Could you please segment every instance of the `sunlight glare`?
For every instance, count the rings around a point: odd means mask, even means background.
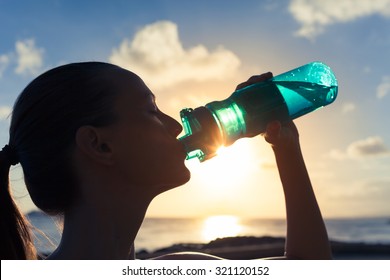
[[[228,147],[222,147],[218,149],[217,155],[213,158],[201,163],[195,159],[189,161],[187,166],[191,171],[194,177],[204,181],[207,186],[213,185],[213,189],[223,190],[225,191],[230,188],[234,188],[239,185],[248,178],[248,176],[256,165],[256,161],[254,158],[254,154],[253,149],[248,141],[239,141]]]
[[[222,215],[220,216],[213,216],[206,218],[203,225],[202,234],[203,238],[208,242],[220,238],[227,237],[236,236],[242,231],[242,227],[239,222],[239,218],[235,216]]]

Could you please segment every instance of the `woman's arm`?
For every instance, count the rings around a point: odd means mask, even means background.
[[[330,246],[326,230],[319,207],[316,200],[315,196],[300,148],[299,135],[296,127],[292,121],[282,125],[277,121],[268,124],[264,137],[272,146],[275,156],[285,196],[287,217],[287,236],[285,252],[285,258],[292,259],[327,259],[331,258],[331,253]],[[247,81],[238,85],[237,90],[254,83],[264,81],[273,77],[272,72],[262,74],[250,77]]]
[[[299,140],[299,135],[295,125],[292,121],[282,126],[277,120],[268,124],[266,132],[264,136],[267,142],[271,144],[274,152],[285,196],[287,221],[287,234],[285,250],[285,257],[289,259],[330,259],[332,256],[326,229],[324,223],[310,180],[304,161],[300,147]]]

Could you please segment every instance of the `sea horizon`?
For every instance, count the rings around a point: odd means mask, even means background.
[[[278,216],[274,217],[270,216],[261,216],[261,217],[253,215],[254,216],[247,215],[225,214],[209,214],[211,215],[177,216],[168,216],[146,215],[144,219],[203,219],[212,216],[233,216],[244,219],[263,219],[284,220],[287,219],[283,216]],[[325,220],[350,219],[374,219],[378,218],[383,219],[390,219],[390,215],[362,215],[360,216],[323,216],[324,221]],[[23,212],[23,215],[27,216],[35,213],[42,214],[50,216],[50,215],[38,209],[34,209],[27,211]],[[57,215],[60,216],[62,215]]]

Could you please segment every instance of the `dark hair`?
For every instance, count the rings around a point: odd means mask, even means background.
[[[99,62],[83,62],[64,65],[45,72],[30,83],[19,96],[14,106],[11,120],[9,145],[17,157],[23,169],[25,182],[32,200],[38,208],[50,214],[64,213],[72,203],[72,199],[77,191],[77,184],[70,160],[75,141],[75,133],[82,125],[104,126],[114,122],[115,118],[113,107],[115,92],[103,74],[120,67],[111,64]],[[26,225],[24,218],[17,208],[10,193],[8,176],[10,165],[0,157],[1,219],[1,230],[7,237],[1,240],[1,248],[7,248],[1,255],[1,259],[23,259],[31,257],[32,248],[28,225]]]

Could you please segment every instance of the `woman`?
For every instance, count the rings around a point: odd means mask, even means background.
[[[35,258],[36,254],[29,235],[29,228],[12,199],[8,177],[10,166],[20,162],[23,169],[26,185],[32,199],[37,207],[50,214],[64,214],[64,228],[60,246],[47,258],[52,259],[126,259],[133,257],[133,243],[150,202],[159,194],[185,183],[190,179],[190,174],[184,163],[186,153],[177,138],[183,128],[179,123],[159,110],[155,102],[155,96],[137,75],[114,65],[96,62],[70,64],[55,68],[43,74],[30,83],[18,98],[13,109],[9,142],[0,153],[1,215],[1,230],[4,236],[1,241],[1,259],[18,259]],[[297,130],[292,122],[283,126],[277,121],[268,124],[265,139],[271,144],[275,154],[286,198],[287,220],[288,227],[285,258],[324,259],[331,257],[326,230],[311,185],[300,150]],[[163,256],[162,259],[210,259],[214,256],[186,253]],[[268,73],[258,76],[253,76],[247,82],[240,84],[238,88],[271,78],[272,74]]]

